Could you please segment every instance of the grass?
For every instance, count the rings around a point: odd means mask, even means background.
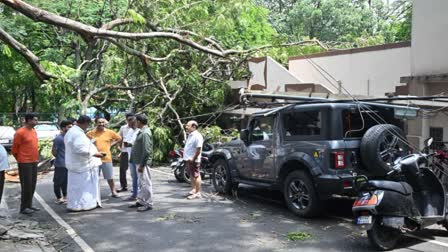
[[[293,241],[302,241],[307,240],[312,238],[312,235],[308,233],[304,232],[291,232],[287,234],[287,236],[288,240]]]

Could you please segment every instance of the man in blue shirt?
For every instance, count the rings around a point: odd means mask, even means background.
[[[61,130],[61,134],[55,137],[53,144],[52,153],[56,158],[54,164],[55,169],[53,181],[54,183],[54,192],[56,196],[56,204],[62,204],[66,202],[67,190],[67,171],[65,161],[65,152],[64,137],[67,132],[72,126],[72,121],[68,120],[65,120],[60,123]]]

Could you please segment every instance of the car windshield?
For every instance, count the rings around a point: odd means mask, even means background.
[[[7,126],[0,126],[0,137],[13,137],[15,133],[15,131],[13,127]]]
[[[57,131],[59,130],[57,126],[56,125],[48,124],[38,124],[40,125],[36,125],[35,128],[38,131]]]

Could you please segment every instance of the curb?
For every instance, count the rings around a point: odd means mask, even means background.
[[[6,201],[6,196],[5,198],[3,195],[2,200],[0,203],[0,218],[4,218],[9,219],[10,217],[9,209],[7,204]],[[5,189],[3,192],[4,196],[5,194]]]
[[[4,247],[8,249],[8,251],[13,252],[29,251],[44,252],[56,252],[55,248],[49,244],[47,238],[43,234],[44,240],[35,240],[31,243],[23,242],[18,242],[12,238],[12,240],[6,239],[5,240],[0,238],[0,251]],[[17,221],[12,215],[7,203],[7,193],[8,189],[4,190],[2,200],[0,203],[0,228],[2,223],[6,225],[3,227],[7,229],[7,232],[4,234],[7,236],[11,233],[9,232],[17,231],[12,225]],[[23,232],[23,231],[19,229],[19,232]]]

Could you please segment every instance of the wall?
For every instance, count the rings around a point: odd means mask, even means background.
[[[448,8],[448,0],[414,0],[413,3],[412,30],[412,59],[411,63],[412,73],[413,76],[420,75],[426,75],[443,74],[448,73],[448,48],[447,44],[448,38],[448,34],[447,30],[448,24],[448,18],[447,14]]]
[[[302,56],[296,57],[291,57],[289,61],[289,69],[291,73],[299,78],[304,82],[321,84],[332,92],[338,93],[337,85],[333,80],[332,83],[337,86],[332,85],[323,77],[312,63],[316,63],[333,76],[336,80],[340,80],[344,88],[354,95],[384,96],[385,93],[395,91],[395,87],[400,85],[400,77],[410,75],[410,58],[411,50],[409,41],[400,43],[362,48],[324,53],[306,58]]]
[[[252,73],[252,77],[249,81],[249,85],[260,85],[264,87],[264,91],[285,91],[285,84],[298,84],[303,82],[295,76],[279,63],[274,60],[270,57],[264,57],[262,58],[257,58],[249,60],[249,68]]]

